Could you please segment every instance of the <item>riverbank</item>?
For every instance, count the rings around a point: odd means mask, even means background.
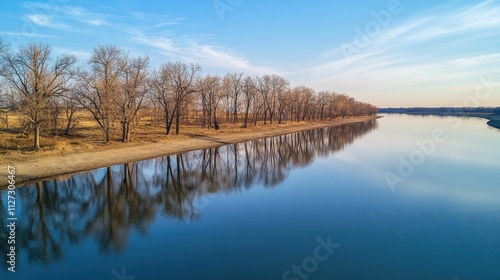
[[[500,129],[500,115],[498,112],[500,108],[468,108],[452,107],[432,108],[419,107],[415,108],[383,108],[379,109],[379,113],[396,114],[418,115],[423,116],[429,115],[440,116],[463,117],[470,117],[483,118],[488,120],[487,125],[495,128]]]
[[[143,143],[139,144],[129,143],[122,144],[118,147],[97,149],[92,151],[82,151],[56,155],[42,152],[25,155],[26,154],[2,156],[0,175],[0,186],[7,186],[8,165],[15,167],[17,183],[83,171],[119,164],[175,154],[190,151],[215,147],[263,138],[276,136],[314,129],[341,125],[351,123],[362,122],[379,118],[375,116],[366,116],[328,121],[281,125],[275,124],[246,130],[242,129],[235,131],[207,131],[202,133],[171,136],[164,136],[164,140],[154,143]]]
[[[457,114],[439,115],[442,116],[446,116],[465,117],[470,117],[486,119],[487,123],[486,124],[490,126],[495,128],[500,129],[500,115],[496,114],[476,113],[455,113]]]
[[[440,115],[442,116],[446,116],[465,117],[469,117],[482,118],[488,120],[486,124],[489,126],[499,129],[500,129],[500,115],[496,114],[475,113],[458,113],[460,114]]]
[[[492,115],[483,117],[489,120],[487,123],[490,126],[494,127],[498,129],[500,129],[500,115]]]

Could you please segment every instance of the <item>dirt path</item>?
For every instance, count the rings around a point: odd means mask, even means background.
[[[126,163],[189,151],[214,147],[257,139],[286,134],[318,128],[336,126],[349,123],[360,122],[377,118],[375,117],[358,117],[348,119],[320,122],[308,123],[300,126],[284,127],[277,127],[269,126],[258,132],[247,132],[222,134],[215,136],[192,135],[185,139],[174,139],[165,143],[154,143],[138,146],[104,150],[37,158],[26,160],[9,160],[12,162],[2,162],[0,172],[0,186],[6,186],[8,165],[15,167],[16,173],[16,182],[23,182],[42,178],[95,169],[112,165]]]

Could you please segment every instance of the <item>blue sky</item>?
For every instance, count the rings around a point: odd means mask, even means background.
[[[205,74],[224,74],[228,72],[242,72],[253,75],[278,74],[288,79],[292,86],[304,84],[318,90],[334,90],[380,106],[500,106],[500,4],[498,0],[482,1],[421,1],[411,0],[309,1],[215,0],[193,1],[119,1],[115,0],[97,1],[52,0],[48,1],[5,1],[0,12],[0,38],[14,46],[33,41],[49,42],[57,53],[73,53],[84,64],[94,46],[113,43],[133,55],[150,55],[152,68],[171,60],[200,63]]]

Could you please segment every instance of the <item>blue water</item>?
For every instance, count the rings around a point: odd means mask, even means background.
[[[475,119],[387,115],[377,121],[311,131],[110,167],[34,183],[17,189],[16,273],[7,272],[5,239],[1,241],[2,268],[0,274],[1,279],[245,279],[480,279],[500,279],[500,148],[500,131],[488,127],[483,119]],[[2,209],[6,209],[7,195],[4,189],[1,194]],[[424,152],[415,142],[428,143]],[[0,212],[1,221],[6,221],[6,210]],[[2,226],[0,233],[4,238],[8,228]],[[406,162],[403,174],[398,170]],[[437,130],[440,137],[432,139]]]

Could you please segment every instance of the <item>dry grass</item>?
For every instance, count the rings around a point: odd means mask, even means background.
[[[227,144],[233,144],[246,141],[292,133],[310,129],[315,129],[371,120],[378,118],[375,116],[361,117],[311,123],[293,123],[264,126],[260,124],[256,127],[251,127],[247,129],[242,129],[237,125],[224,125],[221,130],[217,131],[203,129],[198,126],[187,126],[180,135],[165,136],[161,127],[139,127],[133,141],[129,143],[121,143],[115,140],[108,144],[104,143],[100,140],[92,142],[86,142],[96,137],[99,133],[93,134],[94,130],[88,128],[89,137],[81,137],[46,139],[46,145],[43,150],[38,152],[26,151],[9,151],[7,155],[0,156],[0,164],[15,166],[17,182],[33,180],[81,171],[90,170],[102,167],[169,155],[195,150],[211,148]],[[7,177],[7,168],[0,168],[0,177]],[[49,144],[50,140],[55,141]]]
[[[121,148],[124,147],[131,147],[154,143],[170,143],[191,138],[194,136],[218,136],[226,134],[234,134],[270,131],[279,128],[288,128],[300,126],[304,126],[305,122],[292,122],[281,124],[265,125],[259,122],[256,127],[252,122],[247,129],[241,128],[241,123],[234,124],[230,123],[224,124],[222,122],[220,130],[216,131],[212,129],[203,128],[198,124],[181,124],[180,135],[172,135],[176,132],[173,125],[171,135],[165,135],[165,125],[159,124],[153,125],[149,118],[144,117],[132,131],[130,138],[131,142],[121,143],[120,127],[118,125],[112,135],[112,141],[106,144],[104,140],[104,134],[88,112],[83,111],[78,113],[81,119],[77,128],[69,135],[62,135],[56,136],[43,133],[41,137],[41,150],[36,152],[32,150],[33,142],[33,136],[31,131],[28,137],[20,127],[22,123],[22,116],[16,113],[9,113],[9,129],[7,129],[4,122],[0,124],[0,163],[4,162],[18,161],[70,154]]]

